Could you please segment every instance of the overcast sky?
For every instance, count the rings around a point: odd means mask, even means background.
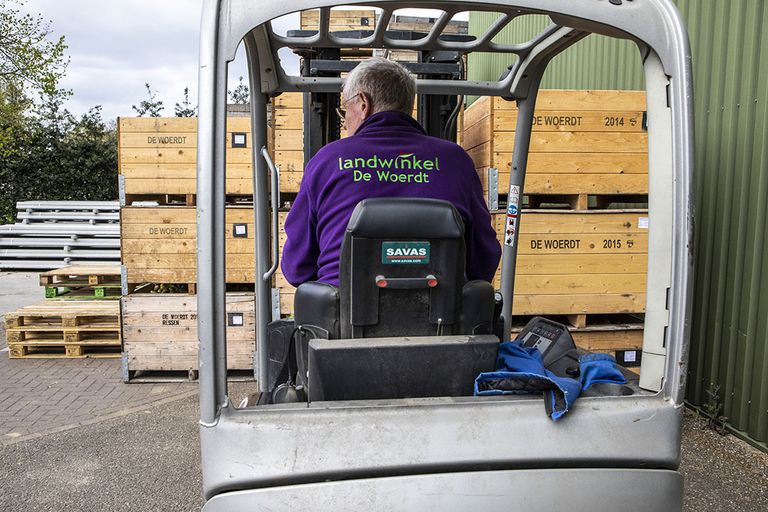
[[[40,14],[50,22],[54,36],[64,35],[68,45],[69,67],[62,86],[73,91],[74,95],[67,106],[73,113],[82,114],[95,105],[102,105],[104,119],[135,115],[132,106],[147,98],[144,83],[148,82],[165,105],[164,116],[173,116],[175,103],[182,101],[184,88],[189,86],[191,103],[197,104],[198,37],[201,0],[27,0],[24,10]],[[230,89],[234,88],[240,76],[247,78],[247,70],[241,48],[235,61],[230,67]],[[282,29],[299,28],[298,14],[284,21],[285,25]],[[407,9],[402,14],[428,16],[436,14],[427,10]]]
[[[73,90],[74,95],[67,107],[77,115],[96,105],[102,105],[105,119],[135,115],[131,107],[147,97],[143,84],[148,81],[166,107],[162,115],[173,116],[174,103],[182,101],[184,88],[189,86],[191,103],[197,104],[198,35],[201,0],[28,0],[24,9],[41,14],[50,21],[55,35],[65,35],[68,46],[69,66],[62,86]],[[244,60],[240,54],[229,72],[234,85],[240,75],[247,76]]]

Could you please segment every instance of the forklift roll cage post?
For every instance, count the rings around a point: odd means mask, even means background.
[[[244,467],[242,460],[264,450],[254,441],[241,438],[257,435],[256,423],[294,425],[302,414],[314,414],[314,422],[334,422],[327,414],[334,406],[319,411],[310,407],[236,410],[228,400],[226,377],[225,240],[225,159],[227,66],[243,41],[250,75],[253,150],[256,337],[255,371],[259,384],[267,381],[267,325],[272,316],[270,279],[278,264],[277,236],[270,244],[270,230],[277,232],[277,194],[270,196],[270,175],[273,191],[279,191],[278,173],[265,148],[267,144],[267,99],[284,92],[339,93],[343,81],[340,77],[292,76],[283,71],[277,54],[281,48],[385,48],[396,50],[512,53],[516,61],[499,81],[417,79],[417,93],[443,95],[493,95],[517,101],[518,112],[510,179],[510,194],[523,189],[536,97],[546,65],[557,55],[592,33],[635,41],[645,70],[649,149],[649,220],[647,301],[640,386],[646,392],[634,397],[591,399],[631,404],[637,414],[651,414],[645,429],[616,436],[614,462],[634,460],[641,466],[676,469],[679,462],[679,436],[689,335],[692,252],[692,95],[690,49],[681,16],[670,0],[540,0],[408,2],[380,0],[363,4],[381,10],[374,30],[361,38],[338,37],[328,29],[332,7],[348,3],[326,0],[204,0],[200,38],[197,232],[198,240],[198,321],[200,345],[200,420],[205,494],[208,498],[224,491],[290,483],[289,474],[278,469],[260,478]],[[459,462],[466,455],[426,456],[424,462],[404,471],[401,459],[366,461],[363,452],[343,478],[383,475],[417,473]],[[417,7],[443,11],[426,37],[411,41],[387,36],[388,20],[396,9]],[[470,41],[444,40],[439,36],[456,12],[481,11],[501,13],[484,34]],[[547,14],[553,23],[530,41],[520,44],[498,44],[492,39],[515,18],[530,14]],[[518,228],[504,246],[501,285],[505,339],[510,333]],[[319,8],[319,29],[311,36],[280,35],[274,31],[271,21],[287,14]],[[610,450],[578,450],[567,455],[548,453],[543,438],[537,445],[544,460],[551,456],[553,467],[577,460],[587,468],[611,458]],[[339,478],[331,464],[315,473],[310,466],[298,470],[297,483]],[[633,435],[641,444],[651,442],[650,435],[665,438],[659,447],[648,450],[618,447]],[[313,450],[296,430],[297,441],[286,441],[285,448]],[[508,455],[506,465],[530,465],[523,453]],[[369,404],[360,407],[374,416],[387,413]],[[521,419],[532,435],[538,420]],[[478,401],[476,415],[481,415],[488,402]],[[401,427],[418,426],[414,416]],[[563,433],[562,444],[576,442]],[[499,460],[488,467],[503,467]],[[495,413],[489,412],[488,421],[493,422]]]

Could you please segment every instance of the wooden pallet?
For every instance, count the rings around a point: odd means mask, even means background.
[[[76,288],[54,286],[45,288],[45,298],[51,300],[112,300],[119,299],[121,295],[121,284],[116,285],[94,286],[88,286]]]
[[[195,207],[197,203],[197,197],[196,193],[179,194],[163,193],[144,193],[142,194],[129,194],[125,196],[125,206],[129,207],[174,206],[180,206]],[[228,194],[224,197],[226,206],[253,206],[253,198],[252,194],[246,195]],[[293,197],[294,194],[281,194],[281,197]]]
[[[119,303],[115,301],[79,301],[57,302],[45,301],[5,314],[6,334],[11,357],[89,357],[93,355],[104,357],[104,353],[111,353],[113,358],[118,355],[121,344],[120,334]]]
[[[40,285],[45,287],[45,297],[49,299],[70,300],[105,299],[119,298],[120,282],[120,265],[75,265],[49,271],[39,274]]]
[[[643,209],[647,208],[648,196],[641,194],[636,195],[632,194],[557,194],[553,195],[539,194],[525,194],[525,202],[527,207],[533,209],[568,209],[580,211],[585,210],[603,210],[608,209],[615,205],[620,204],[624,209],[628,208]],[[507,204],[507,195],[500,195],[500,203]]]
[[[78,329],[119,327],[119,305],[113,301],[81,301],[59,302],[43,301],[32,305],[23,307],[15,311],[5,314],[6,329],[52,328],[60,330],[64,328]]]
[[[119,340],[116,344],[111,340],[106,340],[102,344],[92,342],[79,344],[70,343],[64,344],[53,341],[49,342],[30,342],[9,344],[9,358],[51,358],[55,359],[62,358],[120,358],[120,345]]]
[[[76,265],[68,266],[42,273],[39,276],[39,281],[41,286],[52,286],[73,287],[89,285],[92,286],[99,285],[120,284],[120,266],[116,264],[114,265]]]

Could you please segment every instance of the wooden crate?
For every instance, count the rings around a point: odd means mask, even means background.
[[[587,211],[524,211],[522,216],[513,307],[513,315],[578,315],[636,313],[644,313],[646,297],[647,239],[647,212],[642,210]],[[292,314],[294,290],[279,270],[275,277],[275,285],[280,291],[282,314]],[[492,217],[499,239],[502,244],[505,214],[496,212]],[[500,264],[493,285],[499,289],[501,268]],[[281,251],[285,240],[285,231],[281,228],[280,236]],[[575,324],[583,322],[584,318],[572,318]],[[281,214],[281,226],[287,214]]]
[[[121,299],[123,335],[123,356],[124,372],[145,371],[197,371],[198,365],[197,296],[182,294],[139,294],[127,295]],[[255,348],[255,324],[254,297],[252,293],[228,293],[226,298],[228,319],[227,334],[227,369],[251,370]]]
[[[628,313],[643,313],[645,308],[648,241],[647,210],[594,210],[590,211],[523,211],[521,218],[513,311],[513,315],[582,315]],[[500,242],[503,243],[505,213],[497,213],[492,216]],[[493,284],[499,288],[501,269],[500,264]]]
[[[645,92],[636,91],[541,90],[538,95],[524,190],[525,194],[606,195],[635,195],[648,193],[648,177],[647,132],[644,127]],[[499,169],[499,192],[505,194],[509,186],[509,176],[517,117],[516,103],[506,101],[500,98],[482,97],[465,110],[462,144],[472,158],[483,182],[487,187],[487,168],[492,167]]]
[[[293,302],[295,289],[286,279],[281,268],[278,268],[273,279],[273,286],[279,290],[280,300],[280,309],[281,315],[293,315]],[[288,212],[280,212],[279,217],[279,242],[281,257],[283,252],[284,245],[286,241],[286,235],[284,227]]]
[[[612,324],[608,324],[580,329],[572,329],[571,332],[578,347],[593,352],[604,353],[614,356],[620,364],[635,373],[640,374],[640,365],[643,342],[643,324],[628,326]]]
[[[119,157],[118,162],[119,173],[124,178],[126,196],[156,194],[196,195],[196,172],[197,118],[118,118]],[[252,171],[251,157],[252,143],[249,118],[231,117],[227,121],[227,169],[226,190],[228,194],[245,195],[252,193],[251,179]],[[245,133],[246,147],[232,147],[233,133]]]
[[[273,156],[276,165],[280,167],[280,192],[293,193],[298,192],[303,174],[304,163],[303,126],[303,93],[285,93],[273,99],[274,108],[273,121]]]
[[[121,253],[129,284],[156,283],[192,284],[196,282],[196,207],[167,207],[126,207],[121,209]],[[253,207],[227,207],[226,218],[226,244],[227,264],[226,283],[254,283],[254,241]]]
[[[329,31],[372,30],[375,28],[376,20],[376,14],[375,10],[371,9],[349,10],[333,9],[330,13]],[[308,10],[300,12],[300,25],[302,30],[318,30],[319,24],[319,16],[320,12],[317,8],[313,10]]]
[[[124,180],[126,198],[142,200],[141,196],[161,194],[191,196],[196,195],[196,172],[197,118],[118,118],[118,171]],[[297,147],[300,154],[296,154],[295,141],[301,142],[303,132],[302,107],[302,97],[300,93],[286,93],[273,100],[273,119],[268,131],[268,145],[273,152],[275,163],[281,168],[281,187],[284,192],[296,192],[300,183],[303,158],[302,146]],[[252,140],[249,117],[229,117],[227,121],[226,160],[227,170],[225,186],[228,195],[252,195]],[[233,147],[232,143],[234,134],[245,134],[245,147]]]
[[[115,301],[77,301],[59,302],[43,301],[5,314],[6,334],[10,358],[71,358],[94,357],[119,357],[120,333],[119,304]]]
[[[377,19],[375,10],[335,10],[331,10],[329,31],[370,30],[375,29]],[[434,24],[434,20],[428,17],[393,15],[388,22],[387,30],[429,32]],[[301,28],[304,30],[317,30],[319,25],[319,10],[315,9],[300,12]],[[443,29],[442,33],[449,34],[466,33],[466,23],[452,21]]]

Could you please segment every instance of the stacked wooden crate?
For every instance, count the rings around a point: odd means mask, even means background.
[[[120,118],[119,125],[121,186],[124,191],[125,203],[121,210],[121,249],[127,293],[146,283],[177,285],[173,288],[193,293],[196,276],[196,118]],[[227,203],[227,283],[254,283],[252,185],[252,143],[248,118],[228,118],[227,129],[226,183]],[[294,193],[298,191],[303,171],[303,154],[302,105],[301,94],[284,94],[274,99],[272,122],[276,129],[269,129],[270,146],[274,148],[274,159],[281,172],[281,192]],[[243,143],[232,148],[232,141]]]
[[[644,120],[645,94],[638,91],[599,91],[543,90],[538,94],[524,189],[526,209],[520,218],[520,230],[513,311],[515,315],[564,315],[573,326],[577,342],[585,348],[618,353],[630,365],[642,343],[642,315],[645,303],[649,219],[646,208],[648,188],[647,134]],[[502,205],[506,202],[517,117],[516,103],[484,97],[465,110],[463,145],[473,159],[487,193],[489,180],[497,169],[499,200]],[[499,241],[503,243],[507,210],[501,210],[493,214]],[[625,209],[607,208],[622,203]]]
[[[118,118],[119,171],[123,204],[130,205],[136,201],[155,201],[161,204],[175,203],[193,205],[196,192],[196,170],[197,118]],[[230,116],[227,120],[227,165],[226,192],[231,195],[246,196],[252,193],[251,177],[252,173],[250,119]],[[233,147],[233,137],[236,144],[243,143],[241,147]]]
[[[196,265],[196,208],[184,206],[159,206],[155,207],[127,207],[122,210],[123,225],[122,246],[125,275],[131,291],[141,288],[145,283],[178,285],[174,289],[194,293],[197,278]],[[228,283],[254,283],[253,234],[253,210],[251,206],[231,206],[226,209],[226,242],[227,268],[226,279]]]

